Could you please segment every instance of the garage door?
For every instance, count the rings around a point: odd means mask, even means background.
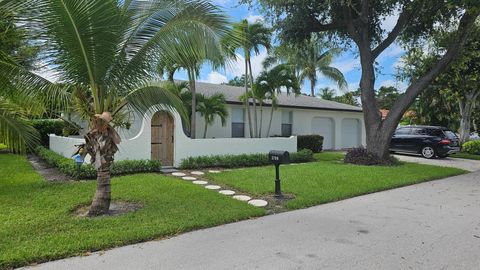
[[[312,120],[312,134],[317,134],[323,136],[324,138],[323,148],[326,149],[334,149],[334,123],[332,118],[320,117],[314,117]]]
[[[361,138],[361,132],[360,123],[358,119],[354,119],[346,118],[342,120],[341,129],[341,136],[342,140],[341,142],[342,148],[350,148],[360,146]]]

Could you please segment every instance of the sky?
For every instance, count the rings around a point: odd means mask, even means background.
[[[404,50],[396,44],[393,44],[382,53],[376,61],[379,63],[376,84],[376,89],[382,86],[394,86],[401,90],[406,88],[405,83],[396,81],[395,77],[396,67],[401,67],[402,63],[400,57],[404,54]],[[218,84],[225,83],[236,76],[241,76],[244,72],[244,60],[242,50],[237,51],[238,60],[224,70],[213,70],[209,65],[203,65],[200,71],[199,81]],[[360,69],[360,63],[353,45],[352,49],[338,56],[333,62],[333,66],[339,69],[344,75],[347,81],[349,90],[353,91],[358,88],[361,74]],[[243,19],[253,22],[258,20],[265,21],[264,18],[258,10],[248,8],[248,6],[238,4],[238,0],[212,0],[212,3],[216,5],[227,13],[231,18],[232,22],[237,22]],[[258,55],[252,56],[252,67],[254,76],[258,75],[262,70],[262,64],[263,60],[267,55],[267,51],[263,48]],[[316,89],[327,87],[334,89],[338,89],[335,83],[330,81],[319,74]],[[382,27],[388,31],[392,29],[396,22],[398,15],[392,15],[384,19]],[[182,80],[187,80],[188,77],[184,71],[180,71],[175,74],[175,79]],[[51,71],[42,69],[39,73],[48,79],[54,79]],[[309,93],[310,86],[308,81],[305,81],[302,86],[302,92]],[[342,95],[345,91],[336,90],[338,95]]]

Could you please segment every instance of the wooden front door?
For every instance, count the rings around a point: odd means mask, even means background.
[[[151,121],[151,158],[154,160],[160,160],[162,166],[173,166],[173,154],[174,148],[173,144],[174,136],[174,123],[172,118],[168,112],[160,111],[155,113]]]

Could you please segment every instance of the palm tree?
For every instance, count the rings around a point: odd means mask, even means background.
[[[239,39],[235,37],[228,27],[228,23],[225,19],[223,28],[219,28],[217,32],[207,32],[204,38],[200,40],[190,35],[180,35],[178,39],[183,46],[188,45],[189,50],[183,50],[182,47],[172,52],[173,56],[167,61],[163,61],[159,66],[159,71],[166,70],[169,75],[169,80],[173,80],[173,73],[178,69],[182,69],[186,70],[188,75],[189,87],[192,92],[190,126],[190,136],[193,140],[196,136],[196,102],[196,80],[199,76],[200,68],[203,64],[208,63],[215,68],[222,67],[227,60],[234,54],[233,48],[239,44]],[[226,43],[227,39],[229,43]]]
[[[207,133],[207,129],[209,125],[213,124],[215,117],[216,116],[220,117],[221,122],[222,126],[226,126],[226,119],[228,116],[228,112],[226,106],[225,96],[222,94],[215,94],[209,97],[202,95],[199,101],[197,110],[199,111],[202,117],[204,117],[205,124],[204,129],[203,138],[206,138]]]
[[[110,172],[120,138],[115,129],[117,119],[122,119],[122,115],[134,110],[143,115],[153,109],[176,109],[184,119],[188,118],[180,99],[157,83],[148,82],[154,72],[158,59],[175,57],[175,51],[193,51],[191,43],[182,43],[182,37],[189,36],[190,40],[204,41],[209,33],[224,32],[227,20],[216,7],[205,1],[169,1],[153,0],[149,1],[89,0],[27,0],[13,3],[21,16],[19,21],[34,20],[33,24],[25,23],[26,26],[37,26],[35,29],[50,56],[47,64],[54,67],[65,84],[74,89],[72,98],[78,101],[75,109],[90,121],[90,129],[85,136],[84,152],[90,154],[92,163],[97,171],[97,188],[88,215],[94,216],[108,213],[111,199]],[[55,89],[50,82],[17,65],[4,61],[0,57],[0,81],[8,81],[26,93],[32,93],[36,91],[51,92]]]
[[[321,98],[325,100],[333,100],[335,96],[335,90],[330,88],[331,87],[325,87],[320,89],[317,95]]]
[[[245,77],[247,78],[245,81],[245,95],[249,97],[248,90],[248,80],[250,80],[250,85],[253,85],[254,81],[252,70],[251,61],[252,52],[257,56],[260,52],[260,48],[263,47],[269,50],[271,46],[271,41],[272,33],[270,29],[260,22],[249,23],[247,20],[243,20],[233,25],[233,30],[238,34],[242,41],[242,43],[237,48],[243,49],[245,61]],[[252,129],[252,122],[249,104],[249,99],[245,99],[245,108],[247,113],[249,124],[250,137],[258,137],[257,115],[256,106],[256,100],[253,98],[254,122]]]
[[[310,81],[310,90],[312,98],[315,94],[315,88],[317,81],[317,72],[323,75],[327,78],[337,83],[340,89],[344,89],[347,87],[347,83],[341,71],[336,68],[331,66],[334,56],[339,53],[339,49],[335,48],[333,49],[325,50],[320,39],[316,35],[312,35],[310,39],[305,41],[302,45],[298,47],[297,56],[298,66],[300,70],[300,83],[307,79]]]
[[[269,122],[266,134],[266,137],[269,137],[273,117],[273,113],[277,106],[277,94],[281,94],[282,90],[286,90],[287,96],[291,93],[298,95],[300,94],[300,86],[293,67],[288,64],[280,64],[267,71],[262,71],[256,80],[255,86],[257,93],[263,93],[263,98],[260,97],[260,99],[265,100],[271,100],[271,109]]]

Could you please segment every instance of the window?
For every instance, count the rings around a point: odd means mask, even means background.
[[[233,108],[232,111],[232,137],[236,138],[240,138],[245,137],[244,109],[242,108]]]
[[[410,130],[412,129],[409,128],[400,128],[396,130],[395,135],[408,135],[410,134]]]
[[[423,128],[413,128],[412,130],[412,134],[415,135],[428,135],[427,130]]]
[[[293,115],[292,111],[282,111],[282,118],[281,135],[285,137],[291,136],[292,134],[292,123]]]

